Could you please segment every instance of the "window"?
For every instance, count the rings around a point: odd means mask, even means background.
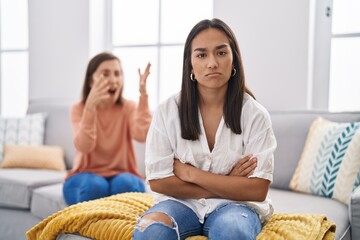
[[[25,114],[28,104],[28,0],[0,0],[0,112],[1,116],[21,116]]]
[[[360,110],[360,38],[360,0],[333,0],[333,9],[331,33],[331,46],[330,69],[329,109],[333,111],[356,110]]]
[[[110,9],[112,9],[111,16],[111,26],[109,41],[110,49],[120,58],[125,76],[124,97],[137,101],[139,94],[138,89],[139,79],[137,69],[139,68],[143,71],[148,61],[152,63],[150,75],[147,82],[147,87],[150,98],[150,106],[153,110],[158,104],[163,101],[180,90],[181,86],[182,68],[183,48],[187,35],[195,24],[202,19],[210,19],[213,15],[213,0],[174,0],[170,1],[162,0],[112,0]]]

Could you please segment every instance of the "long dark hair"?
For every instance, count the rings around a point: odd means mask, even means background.
[[[184,48],[183,65],[182,86],[180,94],[180,101],[179,112],[181,127],[181,132],[182,138],[190,140],[197,140],[201,132],[200,128],[198,108],[199,104],[199,95],[197,87],[197,82],[190,79],[190,75],[192,71],[191,56],[191,45],[194,38],[203,30],[211,28],[215,28],[223,32],[228,38],[233,56],[233,65],[236,70],[236,74],[230,77],[229,81],[223,109],[225,123],[234,133],[238,134],[242,133],[241,125],[240,121],[241,117],[243,98],[245,92],[250,94],[254,99],[255,97],[246,86],[242,60],[238,44],[235,35],[228,25],[219,19],[215,18],[211,20],[202,20],[193,27],[186,40]]]
[[[111,53],[107,52],[102,52],[93,57],[89,62],[86,70],[85,77],[83,85],[82,92],[81,103],[85,104],[91,89],[92,77],[94,73],[102,62],[110,60],[117,60],[120,64],[120,62],[119,58]],[[116,100],[116,104],[121,104],[122,102],[122,90],[124,89],[121,89],[118,99]]]

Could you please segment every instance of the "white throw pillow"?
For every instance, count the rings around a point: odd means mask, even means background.
[[[0,163],[2,162],[3,156],[3,147],[5,144],[9,144],[38,145],[42,145],[44,141],[45,122],[47,115],[46,113],[34,113],[21,118],[8,118],[0,117]]]

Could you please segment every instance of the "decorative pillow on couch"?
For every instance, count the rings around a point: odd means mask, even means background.
[[[3,158],[3,144],[19,144],[38,145],[42,145],[44,141],[45,122],[47,114],[45,113],[36,113],[20,118],[6,118],[0,117],[0,164]]]
[[[41,146],[19,145],[4,145],[4,156],[2,164],[1,162],[1,167],[6,168],[23,168],[46,169],[64,171],[66,168],[64,158],[64,152],[62,148],[57,146]]]
[[[360,122],[348,123],[338,123],[329,121],[319,117],[311,125],[301,157],[290,184],[290,188],[296,191],[304,192],[336,199],[348,205],[352,190],[359,185],[360,181]]]

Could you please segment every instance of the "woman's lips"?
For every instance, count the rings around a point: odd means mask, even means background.
[[[217,76],[221,74],[222,73],[217,72],[214,72],[206,74],[206,76],[211,76],[209,77],[213,76]]]

